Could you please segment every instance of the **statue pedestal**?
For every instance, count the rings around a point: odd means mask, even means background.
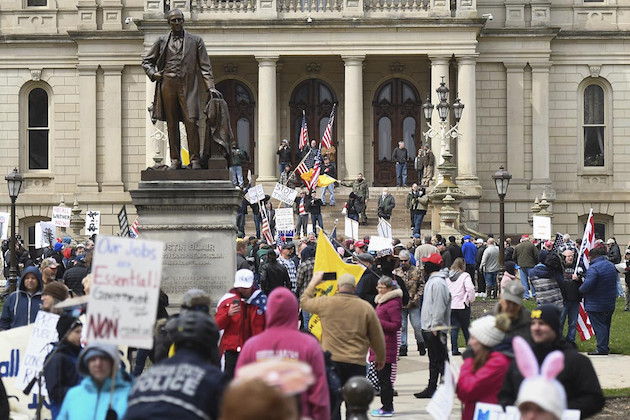
[[[180,170],[176,171],[143,171],[142,178],[137,190],[131,191],[132,201],[139,217],[139,234],[142,239],[163,241],[165,245],[163,257],[162,282],[160,287],[169,295],[170,307],[175,309],[181,304],[183,293],[192,288],[199,288],[209,293],[211,297],[211,311],[215,308],[219,298],[232,288],[236,264],[235,244],[236,238],[236,213],[242,199],[242,191],[234,187],[230,181],[202,179],[205,175],[203,170]],[[159,174],[160,180],[147,180],[155,174]]]

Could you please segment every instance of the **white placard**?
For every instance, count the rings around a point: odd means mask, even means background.
[[[71,211],[71,207],[61,206],[54,206],[52,213],[52,221],[56,227],[69,227],[70,225]]]
[[[23,358],[21,358],[19,372],[16,379],[15,387],[22,390],[27,387],[29,383],[42,369],[46,357],[52,349],[52,343],[58,342],[58,334],[56,328],[59,316],[48,312],[38,311],[37,315],[27,348]],[[42,395],[48,396],[46,387],[44,379],[42,376]]]
[[[355,241],[359,239],[358,233],[359,225],[358,221],[356,221],[347,217],[345,219],[345,231],[344,233],[346,237],[351,238]]]
[[[383,218],[379,218],[379,222],[377,227],[377,231],[381,237],[392,238],[392,232],[391,223]]]
[[[39,249],[54,245],[56,241],[55,237],[56,235],[56,227],[53,222],[38,222],[35,226],[35,248]]]
[[[10,214],[8,213],[0,213],[0,240],[8,239],[8,229],[10,221]]]
[[[443,383],[439,385],[426,408],[427,411],[434,419],[439,420],[450,418],[453,406],[455,393],[455,384],[449,363],[446,360],[445,364],[443,378]]]
[[[295,226],[293,214],[293,209],[289,207],[290,208],[279,208],[275,210],[275,214],[276,230],[282,231],[286,231],[293,230]]]
[[[263,201],[265,199],[265,195],[264,190],[262,185],[258,185],[251,187],[248,191],[248,201],[251,203],[255,203],[259,201]]]
[[[477,402],[473,414],[473,420],[521,420],[521,415],[519,409],[514,406],[506,406],[504,413],[502,405],[479,402]],[[581,416],[580,410],[568,409],[563,411],[561,420],[579,420]]]
[[[542,239],[547,240],[552,238],[551,227],[551,218],[546,216],[533,216],[533,237],[536,239]]]
[[[287,204],[292,205],[294,202],[297,195],[297,190],[290,188],[279,183],[276,183],[271,197],[276,199]]]
[[[161,278],[164,243],[160,242],[109,236],[98,236],[95,244],[94,259],[92,267],[92,280],[88,302],[87,338],[89,342],[99,342],[148,349],[153,347],[153,330],[156,319],[159,290]]]
[[[391,238],[382,237],[378,236],[371,236],[370,241],[368,247],[368,252],[376,252],[381,251],[385,249],[393,249],[392,242]]]
[[[85,235],[90,236],[94,234],[99,234],[100,226],[100,219],[101,211],[88,211],[86,215],[85,227],[84,229]]]

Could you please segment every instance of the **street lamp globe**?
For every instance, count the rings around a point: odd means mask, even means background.
[[[16,167],[12,172],[5,177],[8,184],[9,195],[12,200],[16,200],[20,192],[21,187],[23,180],[23,176]]]
[[[460,100],[458,96],[456,100],[451,106],[456,120],[458,123],[461,119],[463,112],[465,106],[464,105]]]
[[[502,199],[507,193],[510,180],[513,177],[503,168],[505,167],[501,166],[498,171],[494,173],[492,177],[495,183],[497,193]]]
[[[441,100],[439,104],[437,105],[437,109],[439,117],[442,121],[446,121],[448,117],[449,110],[450,106],[445,100]]]
[[[436,90],[438,97],[438,98],[441,102],[443,101],[447,101],[448,97],[449,90],[446,86],[445,82],[444,81],[444,77],[442,77],[442,82],[441,80],[440,85]]]
[[[425,118],[426,121],[429,122],[431,121],[432,115],[434,109],[434,105],[430,102],[430,98],[428,95],[426,101],[422,106],[422,108]]]

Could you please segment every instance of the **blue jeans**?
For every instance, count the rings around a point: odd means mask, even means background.
[[[234,186],[239,186],[243,185],[243,179],[242,166],[230,166],[229,169],[231,174],[232,182]]]
[[[245,231],[245,214],[243,213],[237,212],[237,229],[238,233],[244,233]]]
[[[609,344],[610,328],[612,317],[614,311],[606,312],[595,312],[589,311],[588,314],[590,320],[596,337],[597,345],[597,351],[601,353],[609,353]]]
[[[321,214],[311,214],[311,217],[312,227],[315,234],[318,235],[318,233],[316,227],[316,223],[318,223],[322,230],[324,229],[323,224],[323,219]]]
[[[407,166],[406,162],[404,163],[398,163],[397,161],[396,166],[397,186],[402,185],[406,185],[407,181]]]
[[[421,321],[421,310],[419,306],[414,308],[402,308],[402,323],[401,342],[401,346],[407,346],[408,341],[407,337],[408,333],[408,318],[410,318],[412,327],[414,331],[414,335],[417,343],[423,343],[424,341],[422,334]]]
[[[621,282],[621,279],[618,275],[616,284],[617,288],[617,297],[624,297],[624,293]]]
[[[468,341],[470,336],[469,331],[470,320],[471,314],[471,309],[469,305],[463,309],[451,309],[451,341],[452,351],[458,351],[458,341],[459,331],[461,328],[466,344]]]
[[[529,286],[529,272],[531,268],[532,267],[520,267],[519,271],[520,271],[521,282],[524,288],[525,288],[524,299],[529,299],[530,295]],[[531,286],[531,296],[534,297],[536,296],[535,289],[532,283]]]
[[[576,335],[577,320],[579,311],[579,301],[565,301],[561,317],[561,328],[563,329],[565,321],[568,316],[568,328],[566,338],[567,341],[574,343]]]
[[[260,239],[261,235],[261,227],[262,219],[261,215],[258,215],[254,214],[254,220],[256,232],[256,235],[257,239]]]
[[[486,285],[486,290],[491,287],[496,287],[497,285],[497,272],[484,272],[484,276]]]
[[[421,230],[421,226],[425,213],[421,214],[415,214],[413,219],[414,223],[414,227],[413,234],[420,234]]]
[[[326,204],[325,195],[327,190],[329,193],[330,198],[329,201],[331,205],[335,205],[334,187],[334,183],[332,183],[328,185],[320,188],[321,194],[321,199],[324,204]]]
[[[287,166],[291,164],[288,162],[279,162],[279,176],[283,173],[286,167]]]
[[[308,331],[309,321],[310,323],[311,314],[306,311],[302,309],[302,316],[303,326],[302,328],[306,331]]]

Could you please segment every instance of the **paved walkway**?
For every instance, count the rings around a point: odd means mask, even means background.
[[[429,374],[428,369],[428,356],[420,356],[413,344],[409,349],[409,356],[399,358],[398,374],[395,386],[399,396],[394,398],[395,418],[413,420],[432,419],[425,409],[430,400],[416,399],[413,394],[422,390],[427,386]],[[596,370],[602,388],[625,388],[630,387],[630,356],[615,355],[607,356],[589,356]],[[455,397],[454,408],[449,419],[461,419],[461,404]],[[381,407],[379,397],[375,397],[370,409],[376,409]],[[462,357],[453,357],[459,366],[462,362]],[[413,333],[410,329],[410,337],[413,337]]]

